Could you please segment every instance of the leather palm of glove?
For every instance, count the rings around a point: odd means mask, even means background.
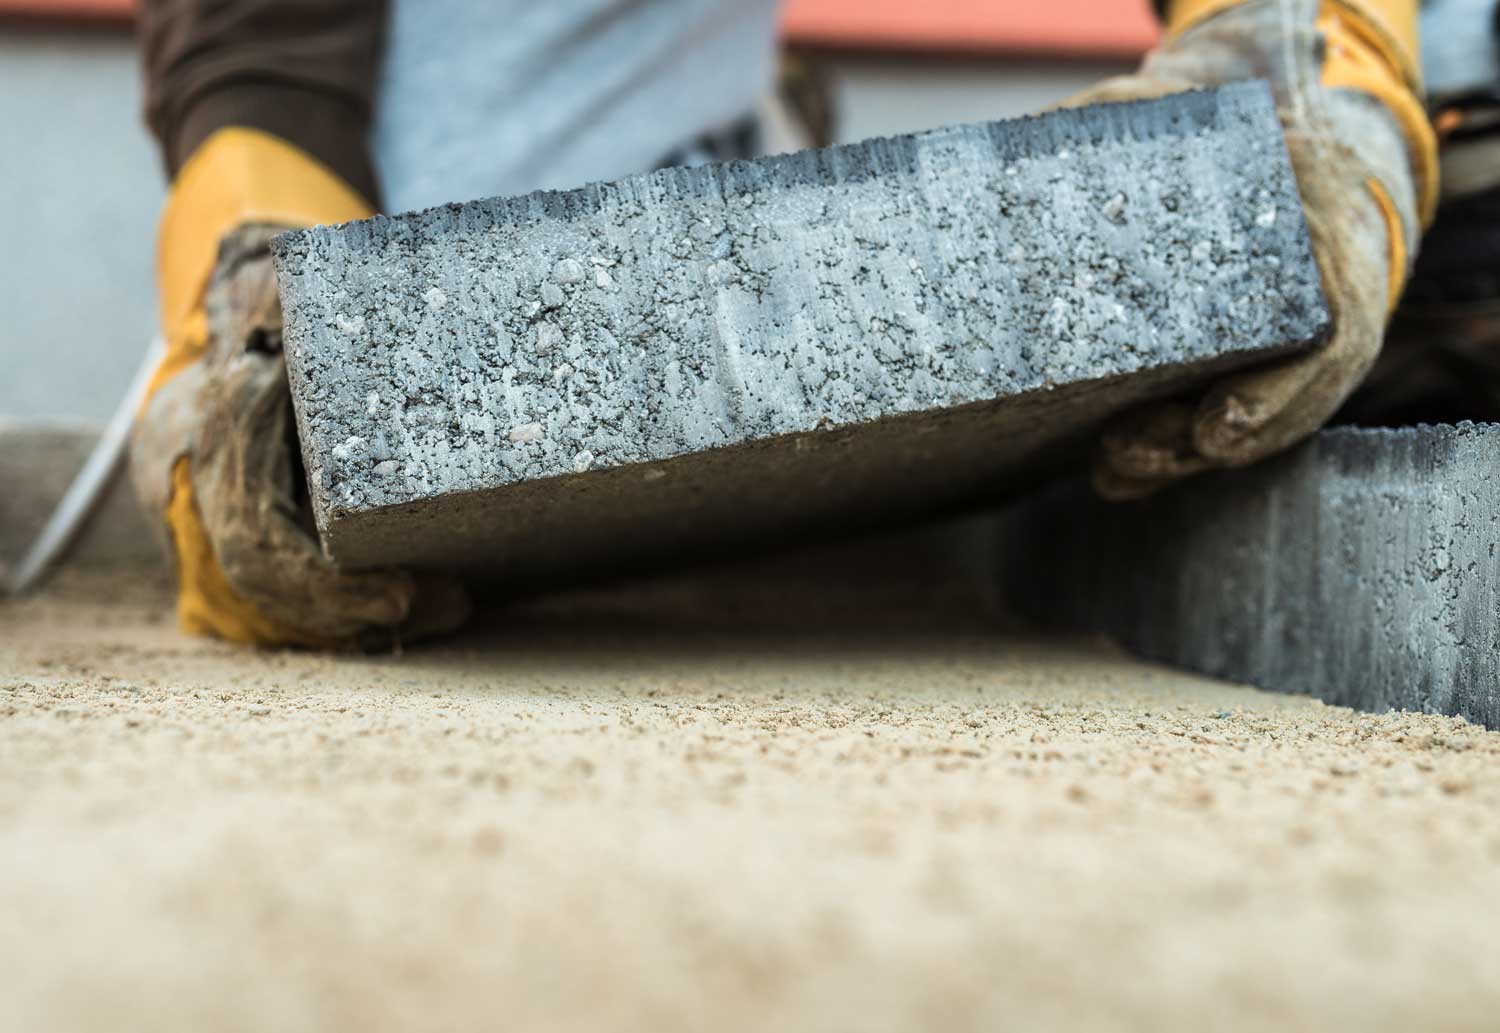
[[[148,513],[157,514],[178,581],[178,619],[184,630],[248,644],[346,648],[371,647],[451,629],[468,616],[468,601],[456,583],[393,572],[342,573],[322,555],[299,484],[295,432],[281,346],[281,317],[268,241],[282,229],[361,218],[372,214],[364,200],[313,159],[275,136],[235,127],[212,135],[180,171],[163,213],[158,248],[158,276],[166,352],[133,430],[131,474]]]
[[[1436,142],[1419,98],[1414,0],[1179,0],[1168,11],[1167,38],[1134,75],[1110,80],[1067,102],[1072,105],[1145,98],[1252,78],[1268,79],[1273,88],[1333,321],[1331,339],[1316,352],[1226,378],[1196,398],[1156,405],[1121,417],[1103,434],[1094,463],[1094,487],[1107,498],[1141,497],[1179,479],[1213,468],[1245,466],[1287,448],[1322,427],[1360,383],[1379,353],[1388,319],[1407,277],[1420,231],[1430,222],[1438,193]]]

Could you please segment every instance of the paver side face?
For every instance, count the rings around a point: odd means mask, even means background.
[[[379,562],[411,536],[398,513],[383,524],[360,516],[403,509],[440,519],[438,501],[535,486],[662,463],[629,484],[656,487],[710,452],[980,406],[1054,389],[1173,369],[1178,377],[1145,378],[1158,392],[1222,366],[1267,357],[1320,338],[1328,320],[1282,138],[1264,85],[1245,84],[1217,91],[928,133],[752,162],[665,171],[576,191],[491,200],[285,235],[276,244],[292,387],[319,527],[333,556],[351,563]],[[750,478],[731,463],[709,463],[717,478],[661,500],[678,507],[698,495],[736,491],[747,522],[763,505]],[[1091,391],[1086,405],[1042,417],[1072,435],[1136,395]],[[886,496],[900,489],[902,466],[947,462],[942,449],[894,451],[883,441],[892,465]],[[953,468],[954,476],[1004,475],[1022,456]],[[485,503],[468,501],[462,530],[482,541]],[[996,436],[1012,432],[1002,407],[982,414]],[[588,484],[558,489],[562,498],[600,498]],[[441,564],[456,557],[415,550],[405,558]],[[543,498],[537,511],[571,519]],[[616,479],[608,494],[641,490]]]
[[[1092,500],[1084,484],[1065,485],[1016,507],[1003,524],[1004,577],[1013,603],[1047,620],[1109,634],[1140,654],[1228,679],[1368,710],[1404,709],[1457,715],[1500,729],[1500,425],[1460,425],[1380,430],[1342,428],[1323,432],[1295,451],[1257,467],[1207,477],[1143,503],[1119,506]]]

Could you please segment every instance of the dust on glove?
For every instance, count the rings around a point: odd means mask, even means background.
[[[1332,337],[1316,352],[1227,377],[1196,398],[1177,400],[1127,414],[1105,430],[1096,453],[1093,478],[1100,493],[1111,498],[1141,497],[1179,479],[1213,468],[1245,466],[1283,450],[1319,429],[1359,385],[1380,351],[1386,324],[1409,274],[1421,229],[1431,222],[1439,191],[1436,140],[1422,105],[1416,41],[1416,0],[1178,0],[1168,9],[1167,38],[1134,75],[1109,80],[1067,103],[1075,105],[1146,98],[1252,78],[1266,78],[1273,88],[1332,317]]]
[[[268,241],[283,229],[364,218],[373,213],[364,199],[311,157],[276,137],[250,128],[227,128],[214,133],[181,169],[160,222],[157,273],[166,350],[134,428],[131,452],[132,479],[149,513],[155,514],[178,581],[178,620],[185,631],[247,644],[344,648],[370,646],[451,629],[467,617],[468,601],[457,583],[391,571],[347,573],[336,570],[316,542],[302,484],[281,342],[281,317]]]

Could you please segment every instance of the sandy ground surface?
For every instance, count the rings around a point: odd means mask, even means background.
[[[177,636],[160,599],[79,593],[0,608],[0,1026],[17,1031],[460,1030],[1494,1030],[1500,1027],[1500,736],[1448,718],[1359,714],[1193,678],[1125,659],[1103,645],[966,631],[727,630],[622,620],[495,617],[459,642],[374,659],[249,653]]]

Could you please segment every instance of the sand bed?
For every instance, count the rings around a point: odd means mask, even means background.
[[[0,1029],[15,1030],[547,1030],[1496,1029],[1500,1005],[1500,736],[1446,717],[1361,714],[1174,674],[1092,644],[966,632],[729,631],[615,621],[497,618],[452,644],[374,659],[249,653],[176,635],[158,598],[103,604],[78,595],[0,607]]]

